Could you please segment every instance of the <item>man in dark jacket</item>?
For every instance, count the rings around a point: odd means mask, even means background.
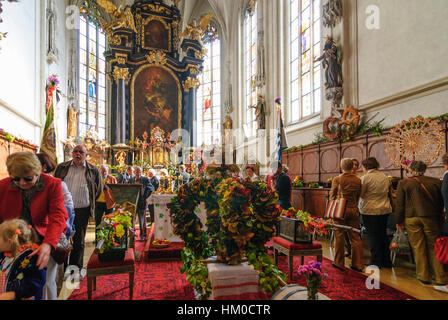
[[[154,169],[150,169],[148,172],[148,177],[150,181],[154,188],[154,192],[158,190],[159,189],[160,183],[159,178],[155,175],[155,171]],[[150,218],[151,223],[155,222],[154,221],[154,204],[150,204],[149,206]]]
[[[287,174],[283,172],[283,168],[281,162],[274,162],[270,165],[275,181],[275,189],[278,193],[279,197],[278,203],[282,208],[286,210],[292,207],[291,202],[291,195],[292,189],[291,180]]]
[[[137,207],[137,214],[139,219],[140,231],[140,241],[145,241],[147,234],[146,218],[147,200],[150,196],[155,190],[154,186],[151,183],[149,178],[142,176],[142,168],[137,166],[135,169],[135,183],[143,185],[141,189]]]
[[[431,268],[434,274],[436,285],[447,285],[448,279],[443,267],[438,261],[435,256],[434,249],[434,243],[441,230],[441,221],[443,209],[443,200],[441,192],[441,188],[442,182],[438,179],[430,177],[424,176],[427,167],[422,161],[414,161],[410,166],[411,173],[410,178],[400,181],[398,185],[396,205],[396,218],[397,228],[402,230],[406,227],[408,234],[410,244],[413,250],[416,264],[417,279],[424,284],[430,284],[432,280],[431,273]]]
[[[132,166],[128,166],[126,170],[126,172],[122,173],[119,174],[117,178],[117,182],[121,184],[133,184],[135,180],[134,172],[134,168]]]
[[[85,237],[87,229],[89,217],[94,217],[96,199],[98,199],[103,190],[103,181],[99,170],[93,165],[86,161],[87,151],[85,145],[78,145],[73,150],[72,154],[73,156],[72,160],[58,165],[55,172],[55,177],[59,178],[67,184],[69,190],[72,195],[75,211],[75,217],[74,224],[76,232],[73,238],[73,249],[70,254],[69,264],[78,266],[82,270],[85,244]]]
[[[187,171],[186,173],[186,168],[184,165],[180,165],[179,167],[179,171],[177,175],[177,179],[175,180],[174,189],[175,190],[176,190],[182,185],[186,184],[190,182],[191,176]],[[179,182],[180,179],[182,181],[181,185]]]

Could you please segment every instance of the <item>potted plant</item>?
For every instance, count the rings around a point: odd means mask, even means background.
[[[318,289],[322,282],[328,275],[322,272],[322,264],[319,262],[310,261],[307,265],[302,265],[298,267],[298,272],[299,276],[303,275],[306,277],[307,285],[308,296],[308,300],[318,300]]]
[[[124,259],[126,251],[128,247],[128,231],[132,226],[132,222],[133,214],[120,207],[116,209],[116,211],[103,217],[103,218],[99,226],[97,227],[96,238],[99,260],[103,262],[110,261],[119,261]]]

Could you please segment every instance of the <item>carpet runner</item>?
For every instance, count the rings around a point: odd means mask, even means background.
[[[380,284],[380,289],[367,289],[366,283],[367,276],[347,268],[343,272],[331,266],[332,261],[323,257],[322,271],[329,275],[322,283],[319,292],[327,296],[333,300],[416,300],[415,298],[393,288],[383,283]],[[287,279],[288,284],[294,283],[306,287],[306,280],[298,275],[296,271],[301,262],[299,257],[294,257],[293,262],[293,279]],[[278,262],[280,270],[286,274],[288,274],[287,256],[280,256]],[[305,257],[305,264],[312,260],[315,261],[315,257]]]
[[[133,300],[195,300],[195,296],[193,288],[187,280],[185,274],[181,274],[179,270],[182,265],[182,261],[177,260],[147,263],[149,262],[143,260],[135,263],[134,288]],[[120,274],[116,275],[97,277],[97,290],[93,291],[92,298],[95,300],[129,300],[129,278],[127,274]],[[80,288],[73,291],[68,300],[87,300],[87,276],[80,282]],[[135,242],[136,251],[144,252],[144,242]]]
[[[179,270],[182,264],[180,260],[148,262],[144,260],[136,263],[134,295],[134,300],[195,300],[194,288],[187,282],[185,274],[181,274]],[[322,268],[329,276],[323,283],[319,291],[333,300],[413,300],[416,299],[381,282],[379,290],[365,288],[366,276],[347,268],[343,272],[332,267],[330,260],[324,258]],[[97,277],[97,290],[93,292],[93,300],[129,300],[129,283],[127,274]],[[74,291],[68,300],[87,300],[87,278],[84,278],[80,284],[80,288]],[[306,287],[306,281],[298,276],[295,272],[300,263],[300,257],[294,257],[294,268],[293,279],[288,279],[288,283],[296,283]],[[287,263],[286,256],[279,256],[279,268],[287,274]],[[136,242],[136,251],[144,252],[144,244]],[[306,257],[305,263],[314,258]],[[244,300],[249,300],[254,297],[247,296]]]

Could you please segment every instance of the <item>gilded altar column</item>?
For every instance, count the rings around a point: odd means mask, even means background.
[[[112,130],[115,130],[116,141],[113,141],[113,144],[125,144],[126,142],[126,86],[129,82],[130,77],[128,68],[121,68],[116,66],[114,69],[114,77],[116,84],[116,100],[117,98],[116,107],[116,123],[112,123]]]

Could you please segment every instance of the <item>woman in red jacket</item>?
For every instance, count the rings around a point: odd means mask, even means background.
[[[56,247],[62,234],[66,228],[67,213],[64,204],[64,198],[61,185],[61,180],[42,173],[42,168],[39,160],[36,155],[30,152],[18,152],[9,156],[6,163],[9,177],[0,181],[0,223],[7,220],[16,219],[20,218],[28,222],[36,231],[41,241],[38,249],[33,252],[30,256],[38,255],[37,265],[40,270],[46,267],[51,253]]]

